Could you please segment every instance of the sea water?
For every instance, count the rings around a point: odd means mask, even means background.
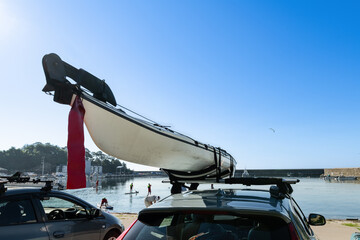
[[[360,181],[348,181],[340,182],[334,181],[330,182],[319,178],[299,178],[300,182],[292,186],[294,190],[293,196],[302,209],[306,216],[310,213],[318,213],[323,215],[328,219],[339,219],[356,218],[360,219],[360,206],[359,202],[360,196]],[[170,195],[171,183],[162,183],[162,181],[167,179],[163,177],[136,177],[132,178],[104,179],[100,181],[98,189],[92,187],[74,190],[64,190],[67,192],[85,200],[95,206],[100,203],[102,198],[106,197],[110,205],[114,207],[113,212],[122,212],[137,213],[145,207],[144,200],[148,193],[147,184],[151,184],[152,195],[156,195],[162,198]],[[130,192],[130,183],[134,184],[133,191],[140,191],[136,194],[125,194]],[[229,187],[222,184],[214,184],[214,188],[224,188]],[[205,189],[210,187],[210,183],[204,185],[200,185],[199,189]],[[256,186],[256,188],[261,188],[268,189],[268,186]],[[231,187],[242,188],[247,187],[231,185]]]
[[[300,182],[293,186],[294,191],[292,195],[301,207],[306,216],[310,213],[319,213],[330,219],[340,219],[355,218],[360,219],[360,181],[331,181],[318,178],[300,178]]]

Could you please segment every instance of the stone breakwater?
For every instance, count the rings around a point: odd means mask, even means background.
[[[330,168],[326,169],[246,169],[250,176],[263,177],[319,177],[324,176],[337,177],[341,176],[346,177],[355,177],[360,178],[360,168]],[[245,170],[237,169],[235,176],[240,178]]]
[[[328,176],[335,177],[339,176],[350,177],[356,177],[360,178],[360,168],[334,168],[330,169],[324,169],[324,176]]]

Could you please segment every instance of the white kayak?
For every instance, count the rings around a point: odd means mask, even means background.
[[[81,69],[79,70],[64,62],[55,54],[44,55],[43,62],[44,69],[47,80],[47,84],[43,90],[44,92],[55,91],[55,95],[54,100],[60,103],[71,104],[77,95],[81,98],[85,111],[84,121],[92,139],[99,148],[106,153],[119,159],[135,163],[159,168],[163,170],[173,179],[201,179],[230,177],[234,175],[236,162],[234,158],[229,154],[225,150],[201,143],[189,137],[176,132],[168,128],[150,121],[131,116],[125,112],[122,108],[118,107],[110,89],[105,82],[98,79],[94,76]],[[71,85],[65,77],[69,77],[75,80],[80,85]],[[94,94],[89,93],[84,88],[92,92]]]
[[[225,172],[229,173],[233,163],[232,157],[224,151],[198,142],[189,137],[182,135],[164,127],[158,126],[131,116],[127,114],[123,111],[100,101],[93,97],[83,92],[81,96],[85,111],[85,115],[84,120],[87,128],[94,142],[101,150],[110,155],[129,162],[156,167],[169,171],[181,178],[192,177],[201,177],[205,175],[215,175],[216,171],[214,150],[216,153],[216,158],[220,160],[221,173]],[[183,174],[189,172],[193,174]]]

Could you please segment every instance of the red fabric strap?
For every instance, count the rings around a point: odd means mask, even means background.
[[[68,127],[68,139],[67,146],[68,150],[67,179],[67,189],[86,188],[85,163],[85,156],[84,137],[84,133],[83,122],[85,111],[81,99],[77,96],[73,104],[69,114]]]

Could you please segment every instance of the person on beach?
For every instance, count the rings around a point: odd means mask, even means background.
[[[150,195],[151,196],[147,196],[144,200],[145,206],[148,207],[160,200],[160,196]]]
[[[148,196],[151,195],[151,184],[149,182],[147,187],[148,189]]]
[[[101,202],[101,206],[100,204],[101,208],[103,206],[106,206],[104,207],[108,206],[108,202],[106,198],[104,197]]]
[[[96,184],[96,192],[98,192],[99,179],[98,181],[97,179]]]
[[[130,186],[130,192],[132,192],[133,188],[133,183],[131,183]]]

